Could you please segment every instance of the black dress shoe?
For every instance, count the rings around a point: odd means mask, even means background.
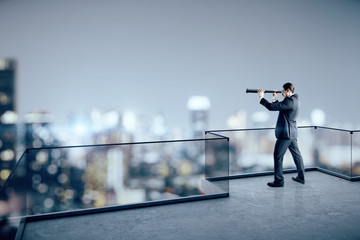
[[[298,177],[292,177],[292,181],[293,180],[302,184],[305,184],[305,179],[301,179]]]
[[[267,185],[271,187],[283,187],[284,185],[284,183],[282,182],[268,182]]]

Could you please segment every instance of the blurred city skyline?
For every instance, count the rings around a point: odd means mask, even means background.
[[[0,58],[13,58],[17,63],[17,97],[16,110],[21,118],[30,111],[46,111],[54,115],[55,122],[65,122],[70,112],[81,113],[97,109],[117,110],[124,113],[129,111],[141,115],[163,114],[168,128],[179,127],[187,130],[191,118],[186,104],[191,96],[207,96],[211,103],[208,129],[227,129],[227,119],[239,111],[245,111],[249,117],[264,110],[255,94],[245,94],[245,88],[281,89],[282,84],[289,81],[294,84],[302,105],[299,119],[311,119],[311,113],[317,109],[322,109],[326,115],[325,125],[348,123],[350,127],[357,127],[360,114],[356,109],[360,70],[358,66],[360,51],[360,2],[355,0],[337,1],[290,1],[278,0],[269,2],[264,0],[248,1],[134,1],[85,1],[81,0],[70,2],[16,1],[2,0],[0,4],[0,31],[2,36],[0,43]],[[277,114],[269,113],[269,124],[275,124]]]

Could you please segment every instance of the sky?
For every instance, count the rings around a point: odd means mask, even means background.
[[[327,124],[348,122],[359,127],[358,95],[360,88],[360,0],[206,0],[155,0],[151,1],[139,0],[68,0],[62,1],[48,0],[0,0],[0,58],[14,58],[17,62],[17,110],[20,115],[36,110],[51,112],[57,121],[65,120],[69,112],[83,112],[94,108],[119,110],[151,115],[162,112],[169,126],[187,127],[190,120],[187,102],[192,95],[208,96],[211,102],[209,129],[224,129],[229,116],[240,110],[247,111],[249,115],[258,111],[264,111],[256,94],[245,94],[245,88],[280,89],[285,82],[292,82],[301,102],[300,118],[310,118],[310,113],[315,109],[323,109],[327,116]],[[270,114],[274,124],[277,115]]]

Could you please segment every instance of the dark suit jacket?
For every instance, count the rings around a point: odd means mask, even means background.
[[[269,102],[264,98],[261,99],[260,104],[261,104],[271,111],[279,111],[278,119],[277,120],[275,132],[276,138],[285,139],[295,139],[298,137],[297,124],[296,119],[298,115],[299,106],[298,95],[294,94],[293,96],[287,97],[281,102],[277,101],[272,103]]]

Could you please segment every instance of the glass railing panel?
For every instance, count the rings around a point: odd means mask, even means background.
[[[20,218],[26,216],[26,173],[25,164],[28,156],[29,155],[25,152],[18,161],[15,166],[13,170],[5,182],[0,190],[0,239],[11,239],[15,236],[20,220]]]
[[[229,150],[230,158],[229,156],[230,176],[235,175],[259,173],[269,171],[273,171],[273,151],[276,140],[274,130],[273,128],[259,128],[257,129],[222,130],[220,130],[213,133],[224,135],[230,139]],[[314,129],[311,127],[303,127],[299,129],[298,145],[304,160],[305,167],[314,167],[314,159],[312,147],[314,140]],[[296,169],[291,155],[288,150],[284,157],[283,165],[284,169]]]
[[[351,135],[349,131],[342,131],[344,130],[326,128],[318,127],[315,132],[316,136],[315,135],[316,140],[314,143],[314,157],[315,165],[318,167],[350,177],[351,175]]]
[[[317,166],[315,164],[315,159],[314,146],[316,139],[316,129],[313,127],[304,126],[300,126],[299,128],[298,126],[298,144],[300,152],[301,152],[305,168],[313,167]],[[291,160],[293,168],[296,168],[294,162],[293,163],[292,158],[291,156]],[[292,155],[288,152],[287,154],[290,154],[290,156]]]
[[[205,154],[206,154],[205,159],[205,176],[207,180],[222,190],[219,192],[228,193],[229,191],[229,178],[228,180],[229,174],[229,139],[225,137],[218,135],[210,133],[206,133]]]
[[[214,142],[227,142],[222,138],[217,139],[209,139],[139,143],[54,148],[40,149],[30,149],[27,163],[28,173],[27,198],[28,202],[27,213],[29,215],[67,211],[141,203],[224,193],[224,188],[209,188],[208,182],[205,177],[205,158],[214,158],[220,162],[227,159],[216,156],[217,152],[212,150],[210,154],[205,154],[205,144],[207,150],[218,146]],[[210,140],[212,144],[207,144]]]
[[[235,175],[253,173],[257,173],[267,171],[273,171],[273,149],[275,142],[274,129],[259,129],[257,130],[242,131],[228,132],[233,136],[229,136],[230,140],[230,175]],[[284,165],[286,165],[286,161],[284,161]]]
[[[353,133],[352,138],[352,177],[360,177],[360,131],[357,131]]]

